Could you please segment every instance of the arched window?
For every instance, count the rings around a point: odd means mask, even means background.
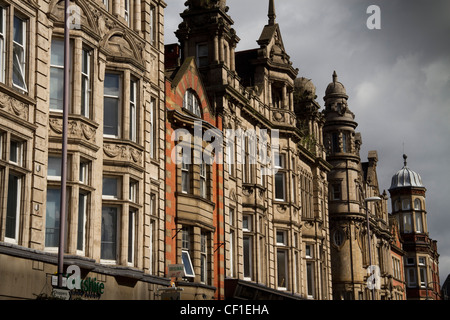
[[[419,199],[415,199],[414,204],[414,210],[420,210],[422,209],[421,202]]]
[[[187,110],[195,115],[199,117],[201,117],[200,103],[199,100],[195,94],[192,90],[187,90],[184,96],[183,103],[183,108]]]

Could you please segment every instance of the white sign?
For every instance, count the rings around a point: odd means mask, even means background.
[[[168,266],[168,277],[172,277],[181,278],[185,276],[183,264],[172,264]]]
[[[70,298],[70,294],[69,290],[65,289],[60,289],[54,288],[52,291],[52,296],[59,299],[65,300],[69,300]]]

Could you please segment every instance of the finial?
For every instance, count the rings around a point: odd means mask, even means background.
[[[408,166],[407,165],[407,155],[405,154],[403,154],[404,162],[404,167]]]
[[[274,25],[275,23],[276,16],[275,9],[274,0],[269,0],[269,10],[268,14],[269,20],[269,25]]]
[[[333,74],[333,82],[336,83],[338,78],[337,75],[336,71],[334,71]]]

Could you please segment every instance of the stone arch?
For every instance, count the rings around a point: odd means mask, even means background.
[[[76,4],[80,9],[80,21],[81,29],[86,28],[91,29],[95,34],[99,33],[95,17],[93,13],[94,12],[89,4],[84,0],[72,0],[69,4],[71,5]],[[64,0],[52,0],[49,5],[49,10],[47,16],[55,22],[64,23]]]

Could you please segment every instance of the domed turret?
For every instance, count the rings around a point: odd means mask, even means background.
[[[346,90],[344,86],[341,82],[338,81],[338,77],[337,76],[336,71],[334,71],[333,76],[333,82],[330,83],[327,88],[325,94],[327,96],[335,96],[333,95],[343,96],[347,97]]]
[[[314,84],[312,83],[311,79],[307,79],[307,78],[302,77],[300,78],[296,78],[294,84],[295,91],[295,95],[302,99],[315,99],[316,93],[316,88]]]
[[[396,173],[392,178],[390,190],[406,187],[423,187],[422,179],[421,178],[419,174],[413,171],[407,167],[407,155],[403,155],[404,160],[404,164],[403,168]]]

